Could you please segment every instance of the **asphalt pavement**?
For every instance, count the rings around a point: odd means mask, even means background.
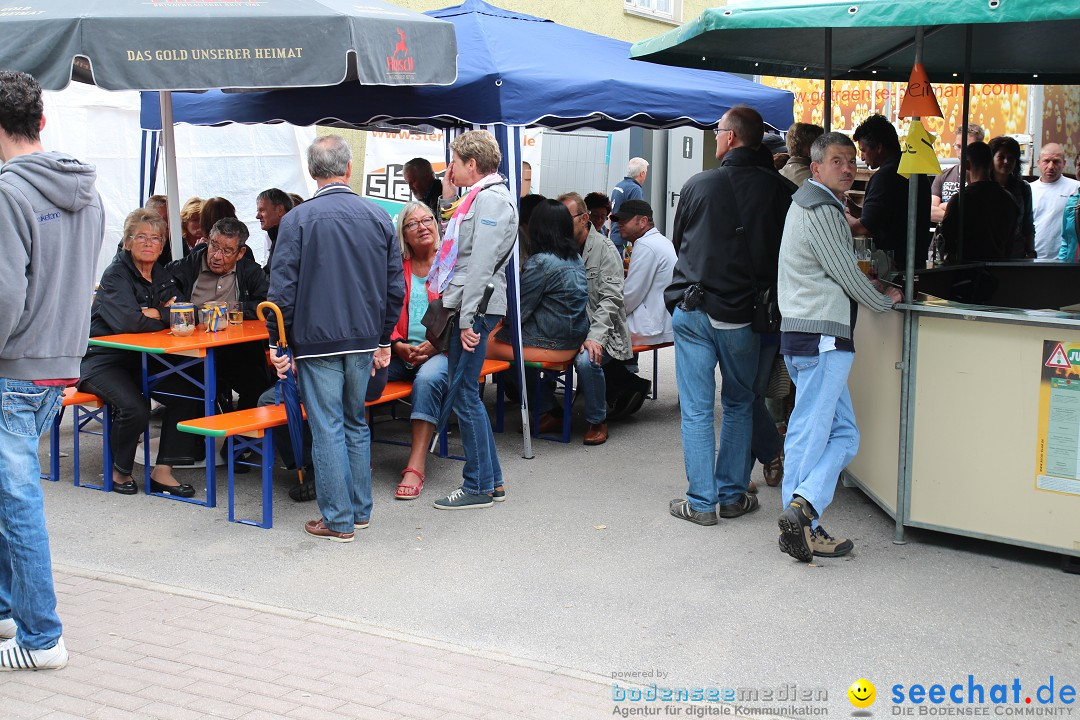
[[[762,508],[749,515],[705,528],[670,517],[667,502],[685,492],[672,350],[660,352],[660,396],[627,421],[612,423],[609,442],[599,447],[582,446],[583,421],[579,401],[571,444],[534,440],[535,459],[522,459],[518,419],[510,412],[507,432],[496,437],[509,499],[487,510],[437,512],[430,503],[460,485],[461,462],[431,457],[422,498],[404,503],[392,497],[408,448],[377,443],[373,448],[375,503],[370,527],[346,545],[309,538],[302,523],[318,516],[316,503],[294,503],[286,495],[293,474],[280,468],[276,474],[273,529],[264,530],[227,522],[223,473],[219,474],[219,508],[207,508],[145,495],[126,497],[71,486],[68,456],[60,483],[44,483],[54,563],[77,576],[126,578],[148,588],[172,588],[324,619],[522,662],[618,684],[596,683],[606,717],[628,705],[613,702],[627,684],[758,692],[758,707],[782,704],[759,701],[807,691],[828,714],[851,715],[846,689],[862,677],[878,687],[877,716],[888,714],[883,703],[893,685],[966,683],[969,674],[988,685],[1018,679],[1032,689],[1052,676],[1080,685],[1077,604],[1078,576],[1061,573],[1057,555],[930,532],[908,530],[906,545],[893,544],[893,521],[857,489],[840,487],[824,521],[832,534],[853,538],[856,550],[847,557],[801,564],[777,550],[779,488],[768,488],[755,467]],[[255,515],[258,509],[258,478],[239,476],[240,512]],[[84,440],[82,468],[89,481],[100,467],[100,448]],[[379,437],[407,439],[405,422],[379,425]],[[180,478],[203,488],[201,471],[184,471]],[[70,422],[65,422],[63,447],[70,453]]]

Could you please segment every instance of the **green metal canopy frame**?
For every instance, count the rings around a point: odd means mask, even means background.
[[[932,82],[956,82],[964,67],[965,25],[972,28],[971,82],[1007,82],[1031,84],[1080,84],[1080,65],[1069,45],[1080,35],[1080,0],[961,0],[952,3],[929,0],[748,0],[705,10],[697,19],[669,32],[632,45],[632,58],[680,66],[753,74],[817,78],[825,77],[828,36],[831,32],[831,63],[833,79],[908,80],[915,58],[916,28],[925,30],[922,61]]]

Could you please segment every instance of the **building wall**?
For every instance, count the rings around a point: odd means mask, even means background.
[[[542,3],[532,0],[498,0],[490,3],[506,9],[545,18],[563,25],[630,42],[634,42],[666,32],[679,24],[638,15],[624,11],[625,0],[546,0]],[[419,12],[423,12],[453,6],[453,0],[390,0],[393,4]],[[708,7],[722,5],[727,2],[708,2],[704,0],[682,0],[682,21],[687,22],[696,18]]]

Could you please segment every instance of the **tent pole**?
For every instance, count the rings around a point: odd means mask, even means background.
[[[832,85],[832,28],[825,28],[825,54],[824,63],[825,67],[824,90],[824,109],[823,126],[826,133],[831,132],[832,116],[832,99],[831,95]]]
[[[171,92],[163,91],[159,94],[162,133],[161,137],[164,148],[165,178],[168,201],[167,205],[170,243],[173,259],[179,259],[183,256],[182,247],[182,233],[180,219],[180,207],[177,180],[175,140],[173,118],[173,109]]]
[[[960,140],[960,159],[959,188],[956,195],[958,206],[960,233],[957,262],[963,262],[965,235],[965,207],[961,195],[966,185],[966,178],[965,165],[967,158],[967,141],[969,130],[971,71],[972,49],[972,25],[968,23],[965,27],[965,42],[962,115],[962,134]]]
[[[908,306],[904,311],[900,413],[897,492],[894,539],[894,544],[905,544],[904,531],[908,485],[910,481],[911,445],[911,394],[913,374],[912,359],[912,312]],[[919,188],[919,174],[911,173],[908,179],[907,245],[906,249],[904,287],[904,300],[909,306],[914,298],[914,271],[916,247],[916,239],[919,235],[919,230],[916,226]],[[917,27],[915,37],[915,63],[922,63],[924,32],[922,27]],[[911,122],[921,119],[915,116]]]

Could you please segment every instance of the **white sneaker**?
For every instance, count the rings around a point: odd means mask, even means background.
[[[0,672],[19,670],[32,670],[59,669],[66,666],[69,655],[61,637],[54,647],[42,650],[30,650],[19,645],[13,637],[0,643]]]
[[[14,620],[10,618],[0,619],[0,640],[6,640],[15,637],[17,627]]]

